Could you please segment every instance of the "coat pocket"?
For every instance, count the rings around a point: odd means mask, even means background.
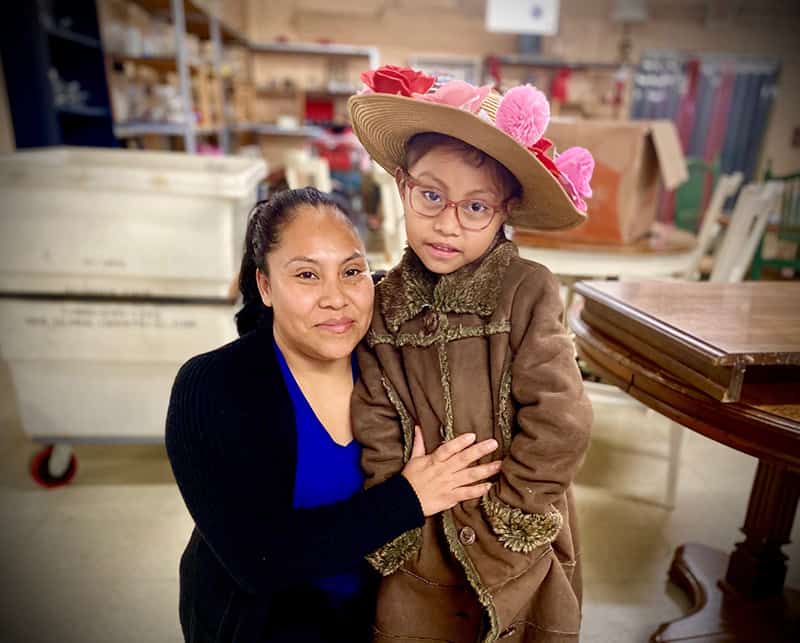
[[[483,611],[473,591],[466,582],[456,585],[443,585],[432,582],[401,568],[397,573],[383,579],[378,592],[377,609],[374,628],[375,636],[374,640],[383,643],[405,641],[411,642],[422,641],[429,643],[463,643],[477,640],[483,624]]]

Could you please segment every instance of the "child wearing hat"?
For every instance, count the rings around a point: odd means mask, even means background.
[[[583,222],[594,162],[586,150],[575,147],[556,156],[544,134],[550,110],[545,96],[532,86],[515,87],[504,94],[455,80],[434,88],[434,79],[414,70],[388,66],[361,75],[368,88],[348,103],[354,130],[372,158],[395,177],[404,205],[408,246],[402,259],[377,287],[372,325],[357,355],[361,374],[352,402],[353,434],[363,447],[362,463],[369,487],[400,471],[415,447],[415,432],[420,432],[428,451],[462,433],[497,439],[504,462],[489,492],[479,500],[461,502],[371,554],[368,561],[382,574],[374,625],[375,641],[494,641],[557,642],[578,640],[581,616],[580,554],[571,485],[587,447],[592,415],[575,360],[573,345],[563,326],[563,310],[555,277],[544,266],[521,258],[505,234],[506,224],[546,230],[566,229]]]

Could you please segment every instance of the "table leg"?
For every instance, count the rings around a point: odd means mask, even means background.
[[[690,640],[694,643],[787,643],[800,640],[800,591],[784,588],[787,558],[780,549],[788,542],[800,492],[800,474],[781,466],[760,462],[752,488],[744,528],[745,540],[737,545],[730,556],[704,545],[687,544],[677,548],[669,573],[671,580],[687,593],[692,603],[690,613],[681,619],[661,625],[651,638],[653,643]]]
[[[787,570],[787,557],[780,548],[789,543],[800,492],[800,474],[783,467],[760,461],[751,493],[743,531],[746,540],[737,544],[731,555],[725,579],[720,583],[726,591],[733,591],[752,600],[781,595]]]

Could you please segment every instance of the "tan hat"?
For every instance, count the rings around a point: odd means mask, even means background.
[[[352,96],[347,103],[354,131],[372,158],[391,174],[404,165],[406,142],[416,134],[426,132],[441,133],[464,141],[500,162],[516,177],[522,187],[521,201],[510,211],[509,223],[523,227],[546,230],[569,229],[586,220],[585,203],[581,197],[592,195],[587,182],[593,168],[592,156],[581,148],[572,148],[565,156],[565,162],[544,155],[551,143],[540,135],[549,117],[549,105],[539,106],[538,123],[534,117],[525,113],[531,97],[530,91],[523,96],[516,96],[516,104],[508,104],[501,114],[501,125],[497,125],[498,111],[504,99],[520,88],[511,89],[503,96],[488,88],[477,88],[460,81],[451,81],[434,92],[408,93],[412,96],[371,91]],[[540,92],[529,86],[521,86],[540,94],[534,98],[546,101]],[[577,160],[582,162],[581,172],[576,172]],[[370,76],[361,75],[368,85]],[[502,125],[515,136],[501,129]],[[470,101],[470,89],[475,90]]]

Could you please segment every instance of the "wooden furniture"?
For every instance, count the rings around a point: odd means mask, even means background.
[[[520,256],[546,265],[555,274],[563,278],[610,277],[623,279],[628,278],[653,278],[684,274],[692,260],[696,242],[695,235],[671,226],[655,223],[649,234],[634,244],[592,244],[563,240],[543,232],[539,233],[525,230],[515,230],[514,241],[519,247]]]
[[[697,237],[697,244],[692,261],[684,274],[685,279],[696,279],[699,275],[701,263],[717,237],[721,228],[720,218],[726,200],[734,195],[741,184],[743,177],[741,172],[723,175],[717,178],[711,198],[702,218]]]
[[[648,406],[705,436],[760,459],[743,527],[745,537],[729,556],[704,545],[686,544],[676,550],[669,577],[688,594],[693,604],[689,616],[660,626],[650,641],[786,642],[800,640],[800,591],[784,588],[787,557],[780,548],[788,543],[800,493],[800,283],[745,282],[736,284],[681,282],[581,282],[574,288],[584,299],[583,310],[573,310],[569,318],[580,355],[602,376]]]
[[[790,269],[796,277],[800,271],[800,172],[780,176],[773,174],[769,166],[765,176],[765,181],[778,181],[781,185],[781,197],[776,212],[776,221],[767,227],[763,237],[769,234],[774,236],[779,249],[781,242],[789,246],[790,252],[784,257],[778,251],[774,257],[764,257],[764,237],[760,238],[751,271],[751,279],[760,279],[763,266],[780,269]]]
[[[737,282],[742,280],[747,273],[757,249],[758,244],[763,234],[769,216],[776,206],[780,197],[782,186],[779,182],[771,181],[766,183],[746,185],[741,191],[722,242],[714,258],[714,265],[710,276],[711,281]]]

